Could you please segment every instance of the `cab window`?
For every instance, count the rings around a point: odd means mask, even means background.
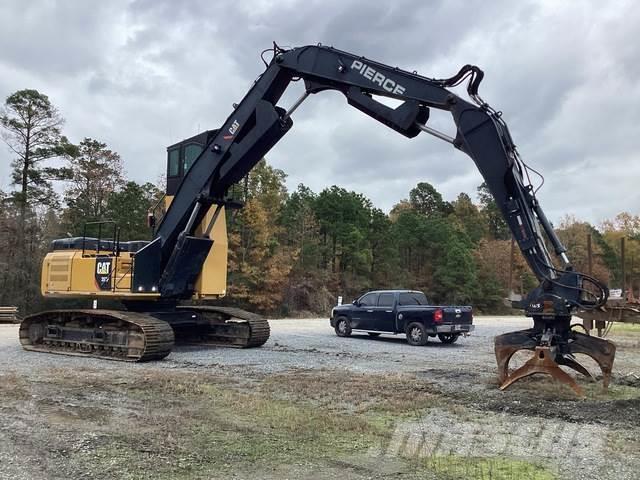
[[[194,161],[195,161],[202,151],[202,146],[194,144],[190,144],[185,147],[184,153],[184,157],[183,172],[186,174],[190,168]]]
[[[381,293],[378,300],[378,306],[383,307],[392,307],[394,303],[394,294],[392,293]]]
[[[399,305],[427,305],[428,303],[425,295],[421,292],[410,292],[406,293],[401,293],[399,296]]]
[[[177,147],[176,149],[170,150],[168,156],[168,177],[174,177],[179,176],[179,150]]]
[[[361,306],[375,306],[377,302],[378,293],[369,293],[360,298],[359,302]]]

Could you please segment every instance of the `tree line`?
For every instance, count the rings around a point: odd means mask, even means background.
[[[510,232],[485,184],[478,186],[476,203],[467,193],[460,193],[454,201],[447,202],[432,184],[420,182],[386,214],[363,195],[334,185],[317,193],[301,183],[293,193],[286,190],[286,174],[262,161],[231,192],[245,207],[227,215],[229,238],[229,282],[227,302],[272,315],[327,314],[339,295],[348,301],[373,288],[407,288],[423,290],[436,303],[472,304],[476,310],[488,313],[503,312],[510,281],[515,292],[526,292],[537,284],[517,249],[511,254]],[[12,154],[10,190],[0,193],[0,305],[17,305],[24,314],[61,302],[42,299],[39,294],[40,264],[53,238],[82,235],[87,221],[112,220],[120,227],[122,240],[150,239],[151,232],[146,224],[146,212],[161,198],[164,187],[160,182],[137,183],[127,178],[120,156],[99,139],[85,138],[76,144],[63,135],[64,119],[46,95],[34,90],[21,90],[8,97],[0,114],[1,137]],[[593,253],[591,267],[595,276],[614,286],[622,285],[619,238],[627,237],[627,284],[638,288],[640,217],[624,212],[596,227],[572,217],[565,217],[557,230],[578,270],[588,271],[587,236],[591,236]]]
[[[423,290],[433,302],[452,304],[472,304],[478,312],[505,313],[510,310],[504,302],[510,290],[523,294],[538,285],[516,245],[512,253],[510,232],[485,184],[477,187],[477,204],[465,193],[461,193],[451,202],[446,201],[432,184],[420,182],[386,214],[361,194],[334,185],[316,193],[303,184],[289,194],[285,187],[286,174],[263,161],[250,172],[245,191],[246,207],[234,217],[230,227],[231,264],[228,295],[236,301],[244,302],[246,307],[283,315],[306,313],[325,314],[335,304],[338,294],[348,302],[370,288],[406,288]],[[619,238],[627,237],[627,285],[639,291],[640,217],[624,212],[596,227],[567,215],[556,229],[575,267],[586,273],[590,268],[594,276],[617,288],[622,286]],[[589,235],[592,243],[592,257],[590,266],[587,245]]]

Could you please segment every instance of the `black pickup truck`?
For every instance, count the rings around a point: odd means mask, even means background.
[[[435,306],[429,304],[424,292],[408,290],[381,290],[366,293],[350,304],[336,306],[332,309],[330,323],[338,336],[347,337],[355,330],[364,331],[374,337],[382,333],[405,334],[409,344],[418,346],[427,344],[428,338],[438,336],[442,343],[449,344],[456,342],[461,334],[470,332],[474,329],[471,306]]]

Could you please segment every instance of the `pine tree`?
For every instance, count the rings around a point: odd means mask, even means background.
[[[410,192],[409,201],[414,210],[428,217],[447,215],[451,212],[452,207],[449,203],[444,201],[441,194],[436,190],[434,186],[429,183],[423,182],[419,182]]]
[[[0,116],[0,124],[4,129],[2,137],[9,148],[16,156],[12,163],[13,170],[12,179],[17,188],[12,194],[12,199],[19,207],[21,219],[24,224],[27,211],[32,205],[55,205],[58,201],[52,186],[52,180],[68,179],[70,169],[51,165],[47,160],[67,155],[74,155],[76,150],[60,132],[64,121],[57,109],[53,106],[47,96],[35,90],[20,90],[7,97],[4,107]]]
[[[452,204],[453,211],[451,215],[452,222],[457,225],[459,229],[464,230],[475,245],[483,238],[487,236],[488,230],[488,226],[486,221],[477,206],[473,204],[470,197],[465,193],[460,193],[456,199]]]
[[[507,224],[503,217],[501,212],[497,205],[493,196],[490,192],[486,183],[484,181],[477,189],[481,207],[481,213],[485,216],[491,238],[498,240],[507,240],[511,238],[511,233]]]
[[[39,291],[40,251],[46,241],[43,235],[42,226],[43,217],[47,208],[58,206],[58,196],[53,188],[53,181],[65,179],[69,177],[69,169],[54,163],[53,159],[74,156],[76,150],[61,133],[61,128],[64,122],[59,112],[51,103],[47,96],[35,90],[21,90],[14,93],[7,98],[0,114],[1,137],[15,156],[12,162],[12,184],[15,188],[9,195],[8,201],[16,210],[11,213],[8,228],[13,231],[13,240],[10,246],[11,252],[7,259],[7,273],[3,280],[7,292],[11,294],[10,300],[24,312],[28,312],[32,307]]]
[[[107,200],[104,215],[105,219],[113,220],[120,229],[120,238],[123,240],[148,240],[151,236],[151,230],[147,224],[147,214],[150,208],[154,206],[162,196],[162,191],[155,185],[148,182],[142,185],[132,181],[128,181],[122,188],[111,193]]]

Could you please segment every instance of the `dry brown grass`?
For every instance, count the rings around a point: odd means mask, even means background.
[[[228,478],[234,473],[243,478],[282,478],[270,472],[284,468],[285,476],[300,478],[296,473],[322,471],[340,464],[351,465],[352,460],[387,441],[396,422],[405,415],[420,414],[436,403],[441,408],[448,405],[465,413],[463,406],[442,396],[434,385],[409,375],[376,375],[339,371],[298,371],[271,375],[235,376],[230,374],[144,367],[139,369],[103,372],[91,369],[51,370],[30,380],[8,374],[0,392],[14,391],[4,406],[19,405],[28,398],[30,407],[23,412],[22,421],[28,426],[19,432],[29,449],[42,458],[60,458],[55,468],[64,469],[70,479],[81,474],[90,478],[169,479]],[[450,474],[439,462],[413,464],[405,478],[440,478]],[[376,477],[376,465],[356,478]],[[374,458],[372,463],[388,461]],[[494,478],[517,478],[498,475]],[[406,465],[407,459],[397,458]]]
[[[299,370],[271,376],[265,379],[260,386],[260,392],[273,397],[306,402],[318,407],[336,411],[350,411],[358,413],[369,411],[385,412],[390,411],[400,413],[427,408],[437,402],[438,396],[435,389],[430,383],[416,379],[413,375],[393,374],[383,375],[361,374],[345,371]]]
[[[3,398],[20,401],[31,399],[31,390],[27,381],[21,376],[12,371],[0,373],[0,396]]]

